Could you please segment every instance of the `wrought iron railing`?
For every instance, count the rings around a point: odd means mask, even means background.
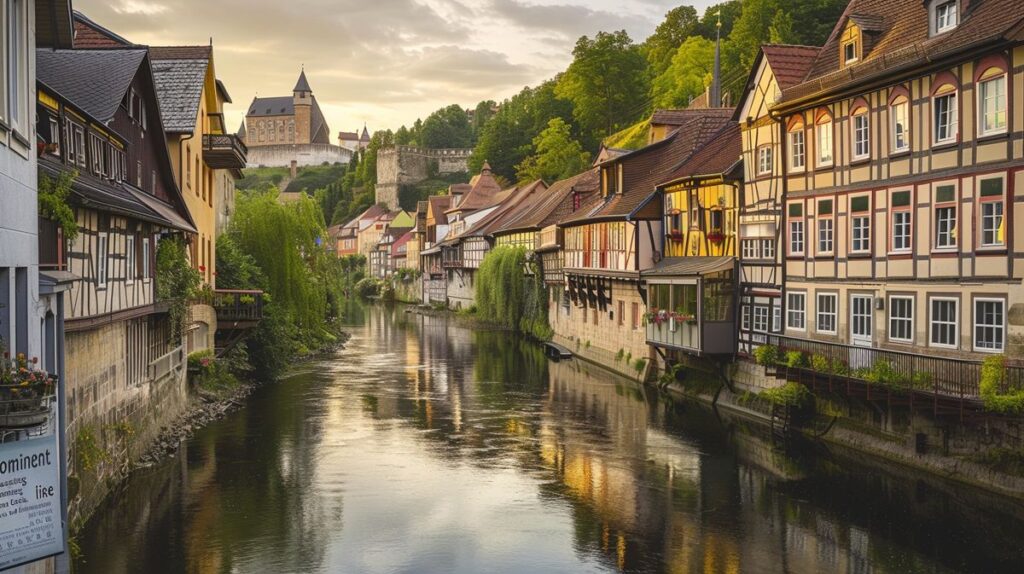
[[[151,362],[147,367],[147,375],[151,381],[156,381],[185,367],[185,353],[184,346],[180,345],[164,355]]]
[[[198,301],[214,307],[218,321],[258,321],[262,320],[263,298],[263,292],[259,290],[216,290],[206,292]]]
[[[811,374],[816,376],[857,380],[910,391],[930,392],[939,395],[964,399],[979,399],[982,373],[982,361],[953,358],[795,338],[778,335],[767,335],[767,343],[779,348],[782,374]],[[1024,366],[1007,363],[1002,384],[1003,390],[1024,388]],[[786,354],[794,351],[802,353],[800,359],[788,367]]]

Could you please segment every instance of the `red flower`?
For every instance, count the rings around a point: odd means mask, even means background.
[[[198,269],[202,272],[205,272],[206,268],[204,265],[200,265]]]

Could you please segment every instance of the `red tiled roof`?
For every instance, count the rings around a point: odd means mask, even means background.
[[[803,81],[821,50],[817,47],[775,44],[763,45],[762,50],[781,89],[786,89]]]
[[[212,46],[206,45],[198,46],[170,46],[150,47],[150,58],[156,60],[209,60],[212,54]]]
[[[726,118],[731,118],[734,112],[733,108],[721,108],[693,107],[685,109],[663,109],[655,110],[649,122],[653,125],[658,125],[681,126],[689,122],[696,117],[720,116]]]
[[[443,225],[448,223],[446,212],[451,202],[452,196],[432,196],[427,199],[435,219],[435,225]]]
[[[583,202],[589,199],[589,195],[599,190],[599,169],[592,169],[579,174],[556,182],[549,187],[541,200],[536,202],[530,202],[530,209],[523,209],[519,217],[511,219],[496,232],[505,233],[517,231],[537,230],[555,223],[573,211],[573,194],[578,193],[584,196]]]
[[[712,175],[725,173],[739,160],[742,153],[742,143],[741,132],[738,122],[729,122],[716,133],[711,136],[710,140],[692,155],[688,160],[684,162],[664,180],[663,185],[683,179],[700,175]]]
[[[476,210],[485,208],[494,204],[496,196],[502,192],[501,186],[494,177],[488,165],[485,164],[480,174],[474,177],[471,183],[471,189],[463,195],[458,204],[450,208],[448,212],[454,212]]]
[[[470,229],[465,235],[470,236],[487,236],[503,228],[505,224],[519,217],[524,209],[529,209],[530,205],[542,200],[546,195],[548,187],[542,180],[537,180],[528,185],[511,189],[505,199],[497,209],[485,217]]]
[[[134,45],[124,38],[94,22],[84,15],[76,11],[73,15],[74,23],[74,34],[73,45],[74,49],[115,49]]]
[[[911,71],[980,44],[1011,40],[1010,35],[1020,34],[1020,28],[1024,22],[1024,3],[1020,0],[974,0],[969,5],[961,0],[961,22],[954,30],[929,38],[929,17],[926,3],[921,0],[851,0],[803,82],[783,91],[783,103],[821,92],[837,90],[861,84],[871,79],[907,70]],[[839,66],[840,36],[848,18],[864,24],[870,28],[865,44],[866,52],[859,61],[841,70]]]

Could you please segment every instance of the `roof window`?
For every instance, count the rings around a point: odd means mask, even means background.
[[[930,17],[930,29],[932,37],[955,29],[959,23],[959,0],[934,0],[931,6],[929,17]]]

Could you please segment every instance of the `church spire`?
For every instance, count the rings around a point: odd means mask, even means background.
[[[303,67],[296,85],[292,92],[304,92],[311,93],[312,91],[307,80]]]
[[[718,21],[716,27],[716,40],[714,56],[714,60],[713,77],[708,105],[711,108],[717,108],[722,107],[721,80],[720,36],[721,28],[721,10],[717,11]]]

